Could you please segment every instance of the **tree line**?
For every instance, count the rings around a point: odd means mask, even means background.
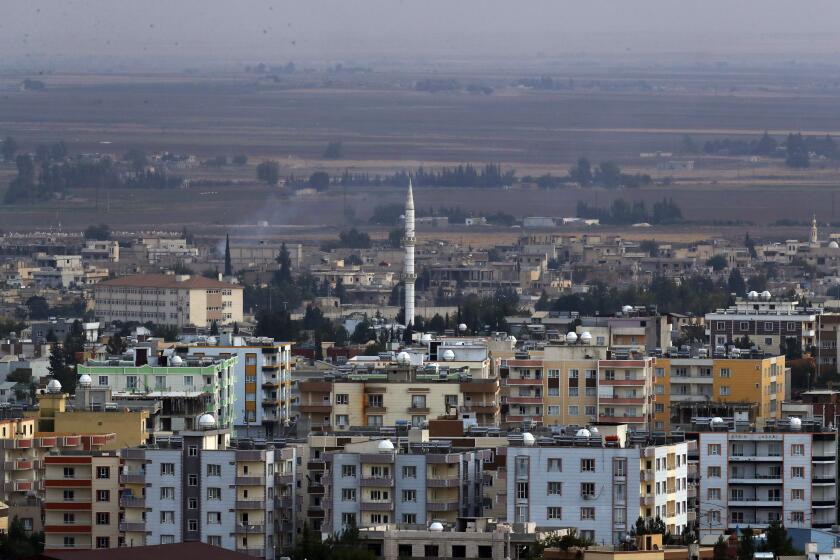
[[[615,200],[609,208],[599,208],[580,200],[577,204],[577,217],[588,219],[598,219],[602,225],[625,225],[639,223],[648,223],[660,225],[678,223],[683,221],[681,209],[672,199],[664,198],[662,200],[654,203],[652,212],[648,212],[644,201],[636,201],[629,203],[622,199]]]

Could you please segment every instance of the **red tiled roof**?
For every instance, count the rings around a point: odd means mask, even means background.
[[[154,274],[137,275],[125,276],[100,282],[96,285],[101,285],[119,287],[128,287],[177,288],[216,289],[242,289],[242,286],[200,276],[191,275],[185,279],[181,276],[174,275]]]
[[[151,559],[160,560],[182,560],[196,558],[203,560],[236,560],[252,558],[248,555],[199,542],[186,542],[174,544],[90,550],[46,550],[34,558],[44,560],[147,560]]]

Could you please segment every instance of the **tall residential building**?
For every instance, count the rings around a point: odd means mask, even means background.
[[[685,441],[659,445],[629,439],[626,425],[609,426],[601,425],[601,435],[582,429],[575,435],[535,439],[529,434],[511,442],[507,450],[507,520],[516,523],[534,523],[541,529],[576,527],[579,535],[599,544],[621,544],[638,517],[651,518],[660,517],[673,534],[682,534],[688,527],[688,445]]]
[[[799,302],[772,300],[769,291],[759,295],[752,291],[747,299],[738,300],[735,305],[725,309],[719,309],[705,315],[705,322],[712,346],[723,346],[747,337],[760,352],[777,354],[789,341],[803,350],[816,343],[817,323],[821,310],[799,306]]]
[[[369,427],[392,426],[402,423],[420,427],[426,422],[437,417],[457,414],[479,425],[496,426],[499,420],[499,384],[497,379],[474,379],[466,372],[433,367],[428,369],[396,364],[383,367],[368,373],[355,373],[344,375],[330,375],[318,380],[299,381],[298,430],[345,430],[351,427],[365,426]]]
[[[146,274],[121,277],[94,284],[94,313],[99,320],[110,322],[115,321],[144,323],[149,322],[180,327],[193,326],[205,328],[215,323],[221,326],[243,321],[243,290],[242,286],[199,276]]]
[[[423,442],[408,444],[400,453],[389,439],[347,445],[343,451],[326,453],[327,471],[323,478],[325,489],[325,520],[322,531],[326,533],[338,533],[350,526],[365,527],[391,523],[426,525],[435,521],[452,524],[460,517],[478,517],[482,515],[482,465],[491,455],[491,450],[478,450],[466,452],[453,452],[451,444]]]
[[[507,404],[503,420],[508,426],[589,424],[595,422],[614,422],[631,424],[640,429],[647,429],[652,418],[654,401],[652,378],[656,359],[634,354],[616,360],[606,347],[580,343],[574,342],[545,346],[541,356],[524,356],[500,361],[504,404]]]
[[[762,423],[768,420],[781,418],[782,406],[787,386],[784,355],[760,358],[678,358],[664,357],[656,359],[654,386],[655,395],[654,430],[667,431],[678,427],[689,429],[696,416],[738,416],[746,421]]]
[[[119,517],[120,513],[119,490],[119,477],[120,459],[116,452],[91,453],[87,450],[75,453],[69,452],[58,455],[49,455],[44,458],[45,470],[44,484],[46,492],[43,505],[44,517],[45,549],[93,549],[116,548],[119,543]]]
[[[235,406],[235,425],[239,436],[271,438],[280,434],[291,418],[291,343],[277,342],[268,338],[247,338],[224,335],[219,345],[192,344],[188,346],[176,346],[176,353],[184,359],[205,357],[226,358],[237,356],[234,368]]]
[[[101,361],[90,360],[84,365],[77,366],[80,384],[90,383],[94,386],[110,388],[114,398],[118,401],[155,399],[162,403],[159,414],[161,431],[173,433],[197,428],[195,421],[202,413],[213,413],[221,428],[234,428],[236,398],[234,388],[234,381],[237,356],[219,357],[188,357],[184,359],[176,355],[143,356],[144,365],[137,365],[139,349],[133,349],[134,359],[113,359]]]
[[[210,428],[214,419],[204,417],[201,422],[209,427],[203,430],[184,432],[179,437],[160,441],[156,448],[122,450],[124,462],[122,477],[123,489],[120,500],[126,513],[120,527],[124,546],[138,546],[193,541],[199,541],[261,558],[274,558],[277,544],[274,537],[274,496],[275,452],[274,448],[255,449],[231,448],[229,431]]]
[[[796,418],[789,421],[772,422],[763,432],[728,432],[728,426],[719,420],[711,425],[708,432],[699,433],[699,512],[698,525],[700,535],[715,535],[748,527],[758,530],[766,528],[773,521],[781,522],[787,529],[798,528],[829,529],[837,522],[837,432],[824,432],[819,421],[809,422]]]

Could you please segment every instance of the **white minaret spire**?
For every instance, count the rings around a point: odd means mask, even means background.
[[[404,240],[405,254],[404,274],[403,278],[405,287],[405,322],[406,326],[413,325],[415,318],[415,281],[416,279],[414,257],[415,253],[415,214],[412,183],[410,178],[409,183],[405,207],[405,236]]]
[[[818,228],[815,213],[812,219],[812,223],[811,227],[809,244],[813,247],[819,247],[818,232]]]

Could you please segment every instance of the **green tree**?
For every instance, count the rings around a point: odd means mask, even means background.
[[[764,543],[761,547],[763,551],[773,552],[777,556],[791,556],[800,554],[800,552],[794,548],[792,540],[788,535],[785,527],[777,520],[771,521],[765,534],[766,538]]]
[[[229,277],[233,275],[232,261],[231,258],[230,243],[229,234],[226,234],[226,238],[224,260],[224,276]]]
[[[575,167],[571,170],[569,174],[572,181],[576,182],[581,186],[588,186],[592,184],[593,178],[592,170],[590,161],[586,158],[579,158]]]
[[[41,296],[31,296],[26,300],[25,305],[27,307],[30,320],[46,320],[49,316],[49,306],[46,299]]]
[[[109,356],[120,356],[126,351],[127,347],[125,342],[119,333],[114,333],[109,339],[106,346],[106,350]]]
[[[323,155],[323,159],[333,160],[342,159],[343,155],[343,147],[341,142],[330,142],[325,149]]]
[[[389,232],[388,241],[388,245],[392,248],[399,249],[402,245],[403,238],[404,234],[403,231],[398,229],[394,229]]]
[[[732,560],[729,553],[729,547],[727,543],[721,535],[718,540],[714,545],[713,560]]]
[[[49,362],[48,367],[48,371],[52,377],[60,382],[65,392],[73,392],[75,388],[75,371],[73,367],[67,365],[66,354],[61,344],[52,344],[50,351]]]
[[[706,261],[706,266],[711,267],[715,272],[722,270],[726,268],[728,264],[726,257],[722,254],[718,254],[713,256]]]
[[[324,191],[328,190],[330,183],[330,178],[329,174],[323,171],[316,171],[310,175],[308,182],[308,187],[320,191]]]
[[[793,168],[807,168],[810,164],[808,148],[801,134],[801,133],[789,134],[786,140],[786,166]]]
[[[755,549],[754,534],[752,528],[748,526],[742,532],[738,545],[738,551],[737,556],[738,560],[753,560]]]
[[[275,161],[264,161],[257,165],[256,171],[258,180],[263,182],[270,186],[277,186],[279,179],[279,164]]]
[[[41,553],[44,547],[44,534],[35,532],[28,534],[22,521],[16,516],[10,521],[7,533],[0,533],[0,558],[14,560],[33,557]]]
[[[53,329],[51,328],[50,328],[47,333],[45,339],[46,337],[46,342],[50,343],[54,343],[58,342],[58,339]]]
[[[746,284],[738,268],[732,268],[727,283],[729,291],[739,296],[743,296],[746,291]]]
[[[3,157],[4,161],[9,162],[13,160],[17,151],[19,147],[15,139],[8,135],[3,141],[2,146],[0,149],[0,153]]]
[[[219,328],[218,324],[216,320],[211,321],[210,334],[212,336],[218,336],[219,334]]]
[[[153,337],[160,338],[167,342],[176,342],[180,333],[179,328],[174,325],[153,324],[150,329]]]
[[[278,264],[278,269],[275,275],[275,283],[291,283],[292,279],[291,272],[291,260],[289,252],[284,241],[282,244],[276,260]]]
[[[123,155],[123,160],[128,163],[131,170],[136,173],[142,172],[149,163],[147,155],[142,150],[136,149],[131,149]]]

